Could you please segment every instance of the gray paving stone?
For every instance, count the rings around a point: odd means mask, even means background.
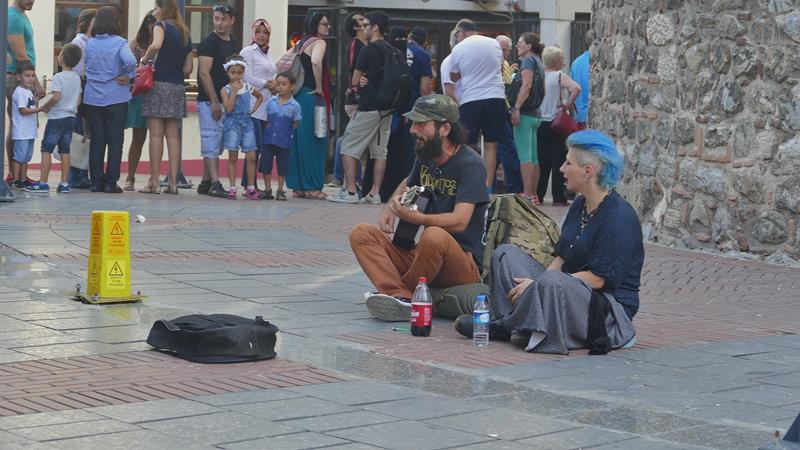
[[[639,437],[632,434],[591,427],[583,427],[542,435],[520,440],[518,442],[531,448],[562,449],[575,449],[622,441],[633,439]]]
[[[290,420],[282,421],[282,423],[311,431],[322,432],[382,423],[396,421],[400,420],[395,417],[367,411],[355,411],[346,413],[326,415],[322,416]]]
[[[106,406],[93,408],[86,410],[91,412],[127,423],[134,423],[192,416],[221,412],[222,410],[205,404],[189,400],[181,399],[168,399],[162,400],[116,405]]]
[[[276,295],[270,291],[270,296],[248,297],[247,300],[253,302],[264,304],[276,304],[285,303],[294,304],[300,302],[309,302],[328,301],[327,297],[324,297],[312,294],[304,294],[300,295],[300,293],[292,291],[287,291],[282,293],[291,294],[286,296],[280,295]]]
[[[287,399],[300,397],[303,395],[284,389],[270,389],[266,390],[259,390],[211,395],[194,397],[190,400],[210,405],[223,407],[224,406],[248,403],[252,403]]]
[[[84,410],[69,410],[67,411],[60,411],[4,417],[0,418],[0,430],[6,430],[18,428],[28,428],[49,425],[54,425],[105,419],[106,417]]]
[[[700,447],[683,444],[678,444],[656,439],[640,438],[625,440],[593,447],[590,448],[594,449],[611,450],[629,450],[633,449],[640,450],[706,450],[710,447]]]
[[[358,443],[350,443],[352,444],[338,445],[329,448],[332,450],[379,450],[384,447],[378,447],[370,445]]]
[[[188,442],[207,445],[213,445],[230,442],[273,436],[295,432],[301,430],[285,425],[271,422],[265,419],[232,412],[228,412],[192,417],[172,419],[142,423],[141,427],[180,437]]]
[[[483,443],[463,446],[458,449],[462,450],[529,450],[532,448],[529,446],[520,444],[510,441],[495,440]]]
[[[330,314],[346,312],[361,312],[365,309],[364,305],[356,305],[351,303],[335,300],[326,300],[328,301],[310,302],[288,303],[275,304],[277,307],[304,314]]]
[[[140,450],[144,449],[151,450],[210,450],[218,447],[189,442],[185,438],[178,436],[173,436],[149,430],[132,431],[69,439],[48,442],[49,449],[68,450]]]
[[[782,364],[794,368],[800,367],[800,349],[790,348],[787,347],[771,353],[761,353],[750,355],[742,356],[742,358],[751,360],[769,362],[769,363]]]
[[[786,374],[763,377],[757,379],[758,382],[761,383],[780,386],[794,388],[800,388],[800,372],[792,372]]]
[[[563,419],[609,429],[645,435],[649,435],[688,428],[707,424],[707,422],[699,419],[695,419],[637,408],[621,407],[616,407],[609,410],[586,412],[564,416]]]
[[[67,330],[117,326],[126,325],[133,325],[138,322],[133,319],[122,319],[111,317],[107,315],[102,317],[49,320],[40,320],[31,323],[37,325],[58,330]]]
[[[124,352],[134,350],[140,350],[140,347],[135,347],[131,344],[109,344],[101,342],[93,341],[91,342],[80,342],[74,343],[56,344],[38,347],[26,347],[18,348],[18,351],[41,358],[60,358],[110,353]]]
[[[724,399],[736,400],[742,402],[751,403],[771,407],[775,407],[797,403],[799,399],[797,389],[771,385],[759,384],[761,385],[752,386],[744,388],[718,392],[714,394],[718,397]]]
[[[536,363],[528,363],[526,364],[517,364],[509,366],[501,366],[484,369],[482,372],[487,375],[501,378],[513,381],[538,380],[565,376],[571,374],[571,370],[567,368],[554,367],[552,364]]]
[[[770,407],[749,403],[742,402],[733,400],[735,401],[726,401],[702,408],[693,408],[684,412],[684,414],[719,423],[719,419],[727,419],[745,423],[769,423],[789,417],[795,417],[800,409],[788,407]]]
[[[521,413],[510,409],[500,408],[493,409],[432,419],[425,422],[437,425],[503,440],[513,440],[575,428],[581,425],[570,422],[543,416]]]
[[[655,437],[670,441],[694,445],[704,446],[721,449],[754,449],[774,439],[773,435],[768,431],[754,431],[732,426],[709,424],[708,425],[695,427],[664,433],[657,434]]]
[[[469,400],[457,399],[435,395],[428,395],[426,396],[410,399],[390,401],[388,402],[363,405],[364,409],[411,420],[420,420],[451,415],[486,409],[489,407]]]
[[[418,397],[428,395],[424,392],[414,389],[366,380],[354,380],[335,383],[330,383],[287,388],[290,391],[300,394],[347,405],[359,405]]]
[[[459,448],[469,444],[491,441],[493,439],[472,434],[418,422],[406,421],[401,421],[329,432],[327,434],[354,441],[390,449],[407,450],[421,450],[447,448]]]
[[[338,444],[346,444],[350,441],[318,433],[308,432],[299,433],[260,439],[249,441],[222,445],[221,448],[236,450],[262,450],[267,448],[271,448],[285,450],[299,450],[326,447]]]
[[[26,428],[18,428],[13,430],[13,433],[32,440],[43,442],[74,437],[90,436],[125,431],[137,430],[137,427],[119,421],[108,419],[102,419],[83,422],[38,426]]]
[[[425,391],[450,397],[469,398],[519,392],[519,387],[507,383],[499,382],[482,375],[470,376],[442,370],[443,371],[428,371],[422,376],[417,376],[408,381],[399,384],[405,385]]]
[[[571,414],[579,411],[583,412],[606,409],[612,407],[611,403],[577,397],[556,394],[538,390],[526,390],[513,393],[482,398],[481,402],[489,405],[508,408],[523,412],[555,417]]]
[[[257,417],[270,420],[282,420],[309,417],[353,411],[357,409],[351,407],[327,401],[309,397],[296,398],[264,402],[241,404],[227,406],[227,409]]]
[[[36,444],[35,441],[30,440],[18,435],[5,431],[0,430],[0,446],[5,449],[6,448],[10,448],[13,446],[17,448],[21,448]]]
[[[650,362],[673,368],[684,368],[731,362],[731,357],[723,355],[718,355],[711,353],[698,351],[687,348],[662,348],[664,349],[644,350],[640,350],[620,352],[611,354],[609,359],[614,358],[625,359]]]

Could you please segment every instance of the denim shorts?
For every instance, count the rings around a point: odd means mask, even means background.
[[[242,120],[228,120],[225,126],[223,138],[224,145],[224,149],[230,151],[241,151],[245,153],[251,152],[257,149],[256,141],[253,124],[249,117]]]
[[[217,159],[221,153],[222,149],[223,122],[225,114],[223,110],[222,115],[218,121],[213,120],[211,109],[211,102],[198,102],[197,107],[199,123],[201,135],[201,154],[203,158],[208,158]]]
[[[35,139],[26,139],[24,140],[13,140],[13,160],[19,163],[28,164],[31,160],[33,155],[34,143]]]
[[[45,153],[53,153],[57,146],[60,154],[69,154],[72,137],[77,121],[77,117],[66,117],[58,119],[49,119],[46,124],[41,146],[41,151]]]

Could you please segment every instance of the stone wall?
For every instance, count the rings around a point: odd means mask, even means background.
[[[638,209],[647,238],[661,243],[755,254],[774,262],[792,262],[791,258],[800,259],[800,42],[800,0],[594,0],[592,20],[592,79],[590,115],[591,126],[611,133],[625,155],[627,166],[620,192]]]

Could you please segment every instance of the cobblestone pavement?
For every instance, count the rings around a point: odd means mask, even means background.
[[[211,199],[184,191],[178,196],[134,194],[18,195],[17,201],[0,207],[0,448],[144,448],[409,449],[462,448],[470,449],[591,448],[611,449],[754,448],[771,440],[775,430],[785,430],[800,410],[800,313],[800,270],[649,245],[643,274],[642,309],[635,321],[639,339],[635,348],[594,358],[579,350],[568,357],[528,354],[505,343],[491,343],[488,349],[475,349],[453,331],[450,322],[436,318],[430,339],[414,338],[368,316],[361,295],[371,287],[349,251],[345,233],[357,222],[376,220],[380,208],[366,205],[337,205],[311,200],[280,202]],[[252,364],[198,365],[154,352],[143,342],[154,320],[195,312],[261,315],[280,327],[277,359]],[[126,210],[147,220],[131,224],[133,287],[150,298],[142,304],[95,306],[69,301],[67,293],[85,282],[89,237],[89,215],[92,210]],[[545,210],[557,217],[565,211],[547,206]]]

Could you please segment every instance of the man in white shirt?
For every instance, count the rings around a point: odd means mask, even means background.
[[[503,52],[499,44],[495,39],[479,35],[476,24],[469,19],[462,19],[455,27],[455,36],[459,44],[453,48],[450,57],[450,79],[459,83],[460,122],[469,130],[468,142],[473,145],[478,143],[479,133],[484,135],[484,158],[487,170],[487,186],[489,190],[493,184],[497,157],[497,143],[502,140],[506,132],[507,109],[505,99],[505,91],[502,75]]]

